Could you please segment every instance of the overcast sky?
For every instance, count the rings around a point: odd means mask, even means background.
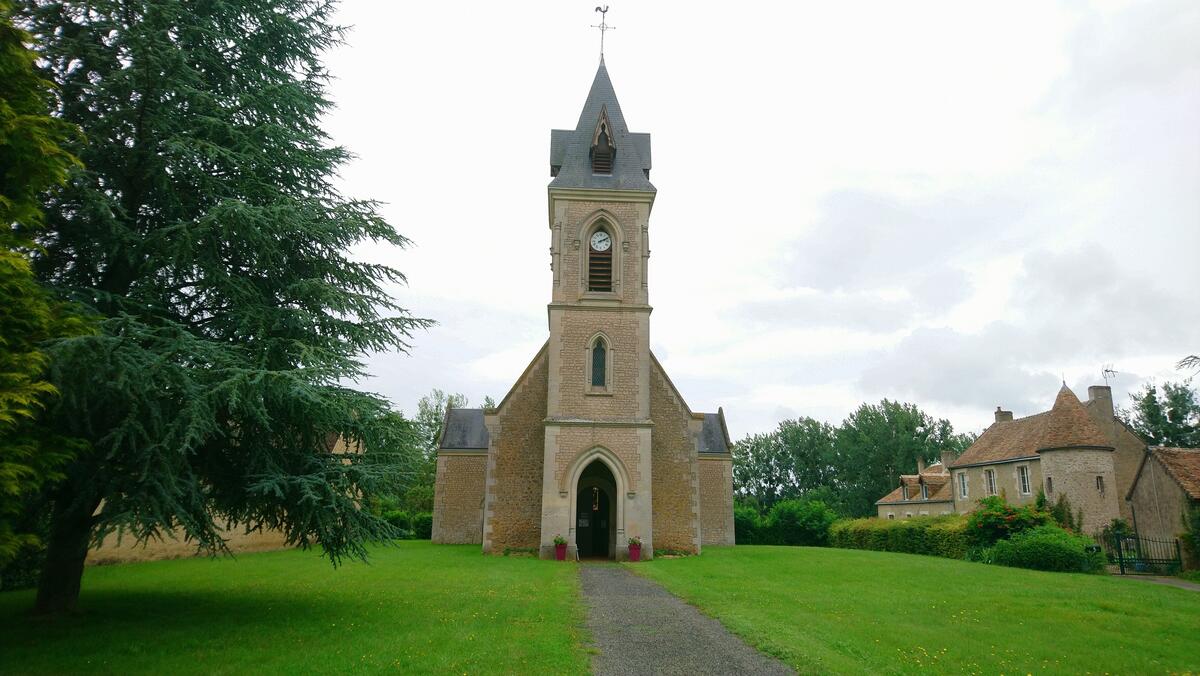
[[[967,431],[981,431],[999,404],[1024,416],[1050,407],[1062,377],[1082,397],[1112,364],[1117,405],[1146,380],[1181,379],[1173,363],[1200,349],[1200,2],[874,3],[613,3],[605,59],[630,130],[652,133],[656,201],[650,223],[651,346],[694,411],[725,409],[732,437],[769,430],[785,417],[810,416],[836,423],[860,403],[889,398],[909,401]],[[410,284],[394,291],[402,304],[440,324],[416,337],[411,355],[375,354],[366,388],[382,393],[408,413],[431,387],[463,393],[474,403],[502,398],[547,337],[546,307],[551,289],[546,194],[550,129],[573,128],[598,64],[595,2],[402,3],[344,0],[339,20],[353,26],[346,45],[328,56],[336,105],[325,127],[359,158],[342,173],[345,192],[386,202],[382,212],[415,246],[405,251],[363,248],[360,255],[401,268]]]

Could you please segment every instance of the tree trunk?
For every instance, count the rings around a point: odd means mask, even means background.
[[[40,577],[34,613],[41,615],[76,611],[80,592],[84,564],[89,548],[94,512],[99,504],[98,500],[81,499],[71,488],[69,479],[56,493],[46,557]]]

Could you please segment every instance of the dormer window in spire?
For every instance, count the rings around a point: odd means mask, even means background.
[[[616,150],[612,143],[612,136],[606,110],[602,110],[593,138],[591,152],[592,174],[612,174]]]

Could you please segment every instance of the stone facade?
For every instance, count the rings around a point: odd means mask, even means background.
[[[1140,536],[1161,539],[1178,538],[1186,529],[1186,515],[1190,509],[1200,508],[1200,449],[1190,449],[1153,447],[1145,454],[1136,474],[1134,484],[1126,495],[1132,516],[1131,523]],[[1193,561],[1192,565],[1199,565],[1200,561]]]
[[[735,536],[733,512],[732,473],[732,459],[727,457],[707,457],[700,458],[699,465],[701,502],[700,506],[702,546],[726,546],[735,544]]]
[[[648,288],[649,218],[656,192],[649,182],[649,135],[629,133],[602,62],[576,129],[552,131],[549,201],[551,300],[548,306],[549,341],[495,410],[448,409],[440,446],[434,512],[434,540],[441,542],[479,541],[484,551],[535,550],[547,558],[554,555],[556,535],[568,540],[568,554],[626,558],[628,538],[641,538],[643,557],[651,558],[656,548],[699,554],[702,544],[733,544],[733,503],[730,447],[723,414],[693,413],[649,350],[650,305]],[[611,165],[592,165],[594,145],[603,137],[613,151]],[[478,513],[482,493],[481,531],[470,530],[471,518]]]
[[[1041,470],[1047,486],[1046,496],[1048,501],[1056,501],[1060,493],[1066,495],[1074,511],[1081,511],[1083,516],[1082,530],[1086,533],[1096,533],[1121,515],[1118,505],[1121,500],[1117,492],[1112,450],[1071,449],[1067,450],[1042,451],[1041,455]]]
[[[1003,495],[1010,504],[1021,506],[1034,503],[1043,484],[1042,479],[1040,458],[1036,457],[1009,462],[953,469],[952,476],[953,511],[963,513],[972,512],[977,502],[990,494],[985,472],[993,471],[996,494]],[[1029,473],[1028,492],[1022,491],[1020,476],[1022,468]],[[967,476],[967,494],[963,496],[960,475]]]
[[[487,425],[492,443],[488,448],[483,543],[484,551],[501,553],[506,550],[535,548],[539,545],[542,489],[543,459],[540,449],[543,443],[542,422],[545,416],[548,359],[544,348],[535,358],[523,377],[497,408],[495,413],[487,416]]]
[[[482,539],[484,487],[488,459],[486,453],[461,452],[457,453],[441,453],[438,458],[435,483],[438,488],[435,494],[433,517],[432,541],[437,543],[458,544],[480,543]]]

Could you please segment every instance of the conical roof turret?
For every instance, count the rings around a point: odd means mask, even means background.
[[[1064,384],[1058,394],[1044,426],[1042,435],[1037,448],[1038,452],[1052,450],[1080,448],[1103,449],[1112,449],[1112,445],[1108,438],[1103,434],[1074,393]]]

